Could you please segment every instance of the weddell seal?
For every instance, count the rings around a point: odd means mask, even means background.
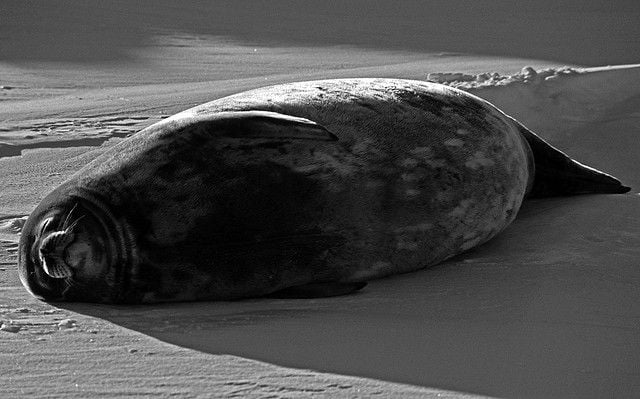
[[[456,89],[432,83],[393,79],[345,79],[294,83],[262,88],[222,98],[183,112],[148,127],[109,149],[48,195],[31,214],[22,232],[19,254],[19,272],[22,283],[36,297],[50,301],[82,301],[112,303],[148,303],[168,301],[225,300],[263,296],[307,297],[339,295],[359,290],[367,280],[418,270],[442,261],[491,239],[514,220],[524,198],[587,193],[623,193],[629,190],[615,178],[575,162],[486,101]]]

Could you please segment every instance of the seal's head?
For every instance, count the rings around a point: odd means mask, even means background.
[[[113,218],[98,203],[79,196],[56,195],[56,190],[42,202],[30,216],[25,225],[21,235],[18,265],[21,281],[30,293],[40,299],[48,301],[71,301],[112,302],[116,301],[120,291],[122,278],[118,265],[122,264],[121,235],[115,227]]]

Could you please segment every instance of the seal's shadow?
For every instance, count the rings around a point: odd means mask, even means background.
[[[593,395],[595,383],[601,389],[607,389],[607,382],[580,371],[593,366],[607,374],[619,366],[619,349],[612,347],[612,336],[637,342],[637,338],[625,336],[635,332],[596,326],[605,320],[585,320],[585,312],[575,311],[589,306],[595,311],[588,316],[597,318],[605,305],[614,299],[610,283],[592,284],[587,293],[580,277],[585,273],[567,248],[585,245],[577,251],[587,251],[596,244],[580,235],[567,237],[567,231],[577,230],[595,216],[592,212],[577,209],[604,209],[621,204],[610,196],[535,201],[525,208],[517,221],[497,238],[475,250],[442,265],[423,271],[372,282],[360,293],[349,296],[319,299],[260,299],[235,302],[199,303],[127,307],[67,304],[68,309],[101,318],[166,342],[212,354],[230,354],[281,365],[432,387],[500,396],[534,396],[563,397],[567,394]],[[637,309],[638,296],[628,295],[621,305]],[[619,229],[622,218],[601,221]],[[596,207],[574,207],[582,201]],[[597,259],[589,267],[598,267]]]

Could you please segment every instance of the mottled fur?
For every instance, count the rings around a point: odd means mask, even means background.
[[[362,281],[417,270],[442,261],[491,239],[512,222],[535,179],[534,156],[544,160],[542,165],[563,165],[558,152],[487,102],[463,92],[436,84],[394,79],[344,79],[287,84],[259,89],[212,101],[151,126],[110,149],[43,200],[24,227],[19,263],[22,282],[33,294],[44,299],[134,303],[191,300],[221,300],[270,295],[340,294],[362,287]],[[77,213],[84,217],[78,224],[72,244],[66,245],[77,261],[72,279],[41,270],[44,263],[32,254],[47,243],[34,233],[42,219],[60,220],[77,203]],[[537,182],[544,189],[552,186]]]

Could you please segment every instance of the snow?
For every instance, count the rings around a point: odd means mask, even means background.
[[[640,65],[622,65],[612,67],[580,68],[548,68],[537,71],[530,67],[525,67],[521,72],[509,76],[493,75],[498,77],[485,81],[472,80],[467,82],[452,82],[453,86],[469,91],[495,104],[506,113],[514,117],[531,129],[539,133],[548,140],[559,139],[563,132],[588,125],[609,116],[616,107],[638,95],[640,88]]]
[[[462,8],[458,2],[435,2],[427,12],[416,2],[369,7],[355,1],[336,11],[314,1],[297,8],[278,1],[270,11],[255,3],[240,14],[217,2],[204,12],[193,2],[177,8],[169,2],[112,2],[93,8],[73,1],[28,8],[9,2],[7,23],[1,24],[0,99],[0,391],[2,397],[173,396],[308,397],[542,397],[640,397],[640,217],[640,168],[636,167],[640,146],[640,66],[637,62],[639,8],[630,3],[589,2],[499,2]],[[300,300],[260,299],[246,301],[129,307],[43,303],[31,298],[18,281],[16,266],[17,240],[26,216],[46,193],[116,142],[167,116],[221,96],[269,84],[338,77],[393,77],[439,81],[468,91],[491,102],[581,162],[613,174],[633,188],[630,194],[570,197],[527,201],[514,223],[493,240],[454,259],[424,271],[370,282],[361,293],[345,297]],[[54,46],[74,31],[75,40]],[[357,22],[350,16],[357,10],[361,17]]]

